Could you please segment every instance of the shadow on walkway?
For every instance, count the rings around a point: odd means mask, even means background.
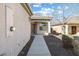
[[[34,39],[34,36],[31,36],[31,37],[27,44],[26,44],[18,55],[19,56],[26,56],[32,43]]]
[[[50,36],[44,36],[44,38],[48,47],[50,52],[52,56],[75,56],[75,54],[73,54],[72,50],[70,50],[63,48],[63,45],[62,40],[53,35],[48,35]]]

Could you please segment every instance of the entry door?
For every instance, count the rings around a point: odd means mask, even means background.
[[[72,34],[76,34],[76,26],[72,26]]]
[[[34,34],[37,34],[37,26],[36,22],[33,26],[33,30]]]

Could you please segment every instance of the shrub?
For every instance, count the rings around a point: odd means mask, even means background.
[[[67,35],[62,35],[63,45],[64,48],[68,49],[72,49],[73,47],[72,42],[72,38]]]

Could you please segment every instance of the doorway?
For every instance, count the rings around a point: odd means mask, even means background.
[[[37,23],[35,22],[31,24],[31,30],[32,34],[37,34]]]
[[[71,29],[72,27],[72,34],[76,34],[76,26],[72,26]]]

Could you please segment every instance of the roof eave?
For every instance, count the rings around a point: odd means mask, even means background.
[[[42,19],[47,20],[52,20],[53,17],[43,16],[39,16],[35,15],[37,16],[31,16],[31,20],[32,18],[33,20],[35,19],[42,20],[40,19],[44,20]]]
[[[26,3],[20,3],[21,5],[25,10],[26,11],[27,11],[30,16],[33,15],[33,14],[28,4]]]

